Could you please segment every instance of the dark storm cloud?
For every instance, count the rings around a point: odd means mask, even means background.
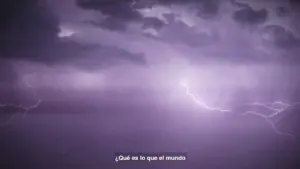
[[[18,81],[18,75],[14,68],[14,67],[13,63],[7,60],[3,59],[0,58],[0,100],[1,103],[8,103],[14,101],[16,101],[16,98],[20,98],[20,96],[17,89],[18,89],[19,86]],[[0,115],[2,113],[1,111]]]
[[[288,0],[289,3],[292,8],[295,7],[300,7],[300,1],[298,0]]]
[[[100,11],[105,15],[112,16],[112,17],[124,20],[138,20],[142,18],[142,16],[136,11],[132,9],[132,1],[130,0],[77,0],[77,5],[82,8],[85,9],[99,10]]]
[[[1,25],[0,27],[1,31],[9,31],[12,27],[12,25],[16,16],[20,15],[23,10],[24,12],[24,9],[31,8],[34,3],[34,1],[25,1],[12,0],[8,1],[1,1],[0,10]]]
[[[137,21],[143,23],[145,28],[152,27],[156,28],[160,28],[163,26],[163,22],[160,20],[156,18],[148,17],[144,17],[137,11],[134,9],[143,8],[154,4],[148,3],[142,3],[137,1],[137,3],[133,5],[133,1],[131,0],[92,0],[84,1],[78,0],[77,5],[82,8],[88,10],[97,10],[109,17],[106,18],[102,21],[94,25],[102,27],[106,29],[114,30],[125,31],[127,27],[127,24],[132,21]]]
[[[147,61],[144,55],[140,53],[131,53],[123,49],[117,48],[119,47],[109,46],[96,46],[93,48],[87,46],[88,49],[77,52],[78,57],[74,58],[69,58],[71,64],[80,67],[84,69],[99,69],[108,67],[112,66],[116,66],[120,64],[128,62],[133,63],[139,65],[146,65]],[[76,55],[76,52],[70,51],[70,54]],[[66,63],[68,64],[68,59],[65,59]]]
[[[137,1],[134,4],[132,0],[77,0],[77,6],[84,9],[89,10],[96,10],[100,11],[105,15],[110,16],[97,25],[102,27],[114,30],[124,30],[126,27],[128,22],[133,21],[137,21],[145,24],[145,27],[152,26],[155,28],[160,28],[163,26],[163,22],[157,19],[153,18],[143,17],[136,9],[146,8],[148,7],[150,8],[157,4],[166,5],[166,6],[176,4],[183,5],[187,4],[188,5],[192,4],[192,8],[198,10],[197,15],[201,18],[205,19],[209,19],[213,18],[218,15],[220,0],[187,0],[183,1],[179,0],[164,0],[150,1],[152,0],[146,1]]]
[[[172,14],[166,14],[165,17],[168,21],[168,25],[164,28],[161,30],[164,31],[161,36],[161,40],[169,43],[174,44],[182,43],[191,47],[200,48],[208,45],[212,45],[218,40],[219,36],[217,31],[212,31],[211,35],[205,32],[197,32],[189,27],[188,25],[181,21],[177,21],[175,20],[175,16]]]
[[[241,9],[234,12],[233,15],[233,19],[238,23],[247,26],[251,26],[259,24],[265,23],[268,17],[268,11],[265,9],[258,10],[254,10],[253,8],[249,6],[246,6]]]
[[[7,84],[5,83],[11,84],[17,80],[17,74],[14,70],[12,63],[6,60],[0,59],[0,86],[3,87],[4,87],[3,85]]]
[[[140,53],[131,53],[126,50],[115,47],[106,47],[101,50],[99,55],[106,56],[102,58],[104,59],[127,60],[137,64],[140,65],[146,65],[147,63],[146,59],[144,55]],[[114,56],[114,58],[111,57]]]
[[[72,59],[77,59],[73,57],[84,57],[77,54],[78,53],[93,51],[91,48],[95,49],[95,46],[89,44],[85,45],[68,41],[62,41],[56,36],[59,32],[59,20],[50,12],[46,6],[43,6],[36,1],[32,0],[20,1],[16,0],[12,0],[7,3],[0,4],[1,8],[1,18],[2,23],[0,27],[1,32],[0,33],[1,37],[0,41],[1,45],[0,52],[0,57],[8,59],[18,59],[36,61],[46,64],[54,64],[59,62],[68,61],[72,62]],[[130,53],[118,48],[113,49],[102,46],[97,48],[98,53],[94,53],[95,57],[103,58],[101,65],[104,64],[108,56],[113,60],[116,59],[127,60],[137,64],[144,64],[145,62],[144,58],[136,58],[140,55]],[[100,51],[105,50],[105,55]]]
[[[230,1],[231,3],[232,4],[237,7],[241,8],[245,8],[250,7],[250,5],[245,3],[237,2],[236,0],[232,0]]]
[[[277,7],[275,10],[277,16],[280,17],[284,17],[288,16],[289,12],[290,12],[288,8],[286,7]]]
[[[145,17],[143,21],[143,28],[153,28],[158,29],[162,28],[165,24],[164,22],[157,18],[153,17]]]
[[[200,18],[205,19],[211,19],[218,15],[219,10],[220,6],[220,0],[158,0],[157,3],[165,5],[179,4],[180,5],[192,5],[192,8],[197,10],[198,11],[197,14]]]
[[[126,31],[127,29],[128,21],[118,18],[110,16],[109,17],[104,19],[103,21],[97,22],[93,21],[89,22],[91,24],[95,26],[110,30],[117,31]],[[165,24],[163,21],[157,18],[153,17],[145,17],[139,22],[142,24],[144,29],[151,28],[158,29],[162,28]]]
[[[178,0],[156,0],[154,1],[158,4],[164,4],[168,5],[173,4],[184,4],[182,5],[186,4],[190,4],[194,3],[192,4],[199,3],[207,2],[210,0],[184,0],[186,1]],[[211,0],[214,1],[216,0]]]
[[[266,25],[261,32],[261,34],[263,38],[263,43],[266,45],[273,46],[277,48],[286,49],[290,49],[295,47],[299,47],[299,44],[300,40],[296,37],[294,36],[292,32],[279,25]]]
[[[156,18],[151,18],[151,23],[149,26],[145,26],[146,24],[144,26],[145,29],[150,28],[155,28],[158,32],[159,36],[157,36],[150,34],[146,34],[147,37],[169,44],[176,45],[181,45],[183,44],[193,48],[200,48],[212,45],[220,39],[219,35],[217,31],[212,29],[210,33],[202,31],[198,32],[193,29],[188,25],[182,21],[176,19],[174,14],[165,14],[164,16],[165,20],[166,18],[167,24]]]
[[[120,31],[125,31],[127,27],[127,22],[121,19],[112,17],[111,16],[107,18],[102,21],[98,22],[92,21],[89,23],[95,26],[104,28],[105,29]]]
[[[51,13],[42,7],[38,5],[35,1],[31,0],[23,1],[14,0],[7,3],[0,4],[1,8],[1,18],[2,23],[1,26],[1,57],[9,58],[13,57],[22,58],[38,58],[42,51],[46,54],[49,49],[48,46],[51,47],[55,40],[56,35],[58,32],[58,27],[57,29],[58,22],[51,14]]]
[[[84,44],[72,41],[59,45],[57,48],[60,52],[56,55],[52,57],[52,59],[46,62],[44,60],[44,64],[52,65],[55,64],[60,63],[68,65],[75,66],[82,69],[92,69],[94,70],[101,69],[126,63],[131,63],[143,66],[147,64],[146,57],[141,53],[132,53],[126,50],[119,48],[115,46],[103,46],[99,44]]]
[[[282,30],[283,27],[290,28],[290,25],[286,25],[290,10],[286,3],[277,2],[276,0],[266,2],[246,0],[241,1],[237,0],[228,1],[212,0],[172,0],[138,1],[134,2],[129,0],[78,0],[73,2],[74,8],[79,9],[77,14],[92,11],[102,15],[93,15],[86,19],[89,24],[82,26],[79,20],[72,23],[75,29],[82,33],[82,39],[72,39],[79,42],[82,41],[101,44],[106,43],[110,46],[117,46],[121,49],[145,54],[149,60],[160,60],[157,54],[153,52],[158,48],[163,50],[166,46],[177,52],[177,46],[181,46],[180,52],[188,53],[187,57],[191,55],[199,56],[199,53],[204,53],[205,59],[220,60],[221,58],[225,60],[239,60],[247,62],[258,58],[258,61],[279,58],[273,55],[279,49],[285,51],[296,46],[299,44],[295,32],[288,30],[290,29]],[[279,28],[270,27],[265,25],[278,25]],[[246,30],[243,28],[251,28],[251,31]],[[66,19],[66,24],[72,20]],[[144,48],[137,47],[135,46],[143,46]],[[96,55],[97,52],[90,52]],[[292,54],[296,51],[290,51]],[[60,15],[64,16],[65,12]],[[92,30],[89,34],[88,30]]]
[[[209,19],[213,18],[218,15],[220,4],[219,0],[204,0],[206,1],[202,1],[202,3],[200,3],[198,14],[198,16],[204,19]]]
[[[117,31],[125,31],[127,30],[128,20],[123,20],[125,19],[118,18],[111,16],[110,16],[101,21],[97,22],[93,21],[89,22],[91,24],[97,27],[99,27],[110,30]],[[158,19],[159,18],[151,17],[144,17],[143,20],[140,20],[140,23],[142,23],[144,29],[151,28],[158,29],[162,28],[165,24],[163,21]]]

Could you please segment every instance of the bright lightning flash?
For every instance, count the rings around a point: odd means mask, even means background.
[[[240,115],[254,115],[262,118],[266,120],[267,124],[268,122],[272,128],[277,134],[291,136],[289,137],[293,137],[293,135],[288,133],[281,132],[276,126],[274,122],[273,122],[271,118],[272,118],[279,115],[279,114],[283,113],[289,108],[298,105],[300,105],[300,102],[296,102],[292,104],[285,103],[281,101],[275,101],[275,102],[268,104],[257,102],[256,102],[245,104],[245,106],[257,106],[265,108],[270,111],[271,111],[271,114],[267,115],[258,112],[252,111],[247,111]],[[217,108],[219,107],[213,107],[209,106],[205,103],[203,99],[198,98],[194,93],[192,93],[188,84],[184,82],[180,82],[180,84],[185,90],[185,94],[191,98],[195,103],[205,109],[212,111],[227,112],[231,112],[235,110]]]

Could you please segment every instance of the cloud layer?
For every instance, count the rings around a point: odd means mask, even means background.
[[[128,0],[62,0],[42,1],[28,0],[26,1],[10,1],[11,3],[1,5],[2,8],[9,8],[11,12],[3,13],[2,18],[7,18],[1,29],[1,57],[10,60],[33,62],[53,68],[57,66],[71,66],[83,71],[109,71],[130,72],[137,76],[153,77],[156,71],[171,68],[174,74],[185,70],[177,70],[178,65],[191,69],[209,65],[237,65],[247,65],[255,68],[251,65],[277,64],[275,65],[296,64],[300,61],[298,56],[299,50],[299,32],[297,4],[273,0],[266,2],[251,0],[188,0],[184,1],[178,0],[160,0],[152,1],[138,0],[134,1]],[[20,3],[18,8],[12,4]],[[129,72],[126,76],[133,76]]]

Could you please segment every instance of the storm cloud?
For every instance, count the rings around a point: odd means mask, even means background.
[[[186,1],[172,0],[141,1],[119,0],[110,1],[100,0],[67,0],[63,1],[55,0],[47,2],[29,0],[16,3],[23,3],[17,7],[10,3],[1,5],[2,8],[10,8],[6,14],[2,9],[5,24],[1,28],[1,57],[8,60],[31,61],[52,67],[56,65],[63,65],[72,66],[84,70],[110,70],[119,67],[120,71],[127,71],[123,67],[132,66],[132,69],[140,69],[136,67],[143,67],[151,72],[156,67],[171,67],[176,67],[174,60],[181,60],[186,67],[207,64],[211,65],[218,64],[248,64],[252,65],[298,63],[299,33],[295,21],[295,6],[291,7],[291,3],[276,1],[262,3],[258,1],[248,1],[190,0]],[[148,72],[146,76],[151,76]]]
[[[274,160],[287,169],[287,161],[294,162],[295,158],[291,158],[287,153],[299,153],[299,126],[297,122],[300,95],[299,88],[300,56],[300,6],[296,1],[272,0],[265,1],[261,0],[8,0],[0,2],[0,133],[5,135],[0,141],[1,166],[7,164],[15,168],[21,168],[16,165],[29,168],[101,168],[103,162],[117,168],[119,164],[113,164],[113,151],[129,150],[131,152],[152,151],[165,152],[188,151],[188,160],[182,163],[182,167],[172,162],[172,167],[166,166],[162,168],[186,168],[195,167],[198,163],[203,168],[215,168],[219,166],[226,168],[274,168]],[[219,154],[221,149],[226,156]],[[252,158],[255,156],[268,158]],[[292,135],[297,139],[290,139]]]
[[[15,59],[36,61],[45,64],[54,64],[58,62],[64,62],[70,58],[77,59],[85,56],[80,56],[79,53],[83,53],[88,50],[95,51],[94,44],[89,45],[61,39],[58,36],[60,29],[60,21],[46,4],[41,3],[40,1],[28,0],[20,2],[15,2],[11,1],[0,6],[3,8],[1,17],[3,17],[3,24],[1,24],[1,57],[8,59]],[[97,50],[101,52],[96,56],[100,58],[103,57],[99,62],[100,65],[107,61],[108,55],[110,59],[124,59],[138,64],[145,62],[143,57],[137,58],[136,54],[132,54],[116,47],[110,48],[104,48],[98,45]]]

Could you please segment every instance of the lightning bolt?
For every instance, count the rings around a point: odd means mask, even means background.
[[[296,102],[292,104],[285,103],[281,101],[276,101],[274,102],[269,104],[265,103],[256,102],[248,104],[249,105],[258,106],[263,107],[273,112],[269,115],[265,115],[265,117],[270,118],[277,116],[282,113],[289,108],[293,106],[295,106],[299,104],[300,104],[300,102]],[[277,105],[282,107],[278,108],[275,107]],[[248,112],[249,113],[247,113],[247,112],[243,114],[252,114]]]
[[[25,117],[29,111],[33,109],[38,107],[42,101],[43,100],[38,100],[34,105],[28,106],[19,105],[11,104],[0,104],[0,108],[7,107],[12,107],[22,109],[23,111],[22,110],[24,117]],[[16,117],[18,115],[12,115],[10,119],[3,123],[0,123],[1,126],[7,125],[11,123]]]
[[[180,84],[184,89],[185,87],[185,91],[186,95],[187,95],[192,98],[193,101],[198,105],[199,105],[204,108],[208,110],[214,111],[225,112],[230,112],[233,110],[224,109],[216,107],[212,107],[210,106],[201,99],[196,97],[190,90],[189,86],[186,83],[182,82]]]
[[[268,115],[266,115],[258,112],[252,111],[247,111],[244,113],[239,115],[247,116],[245,115],[251,115],[260,117],[264,119],[272,128],[277,134],[284,135],[292,137],[294,137],[292,134],[288,133],[281,132],[276,126],[274,122],[273,123],[272,118],[284,112],[289,108],[298,105],[300,105],[300,102],[295,102],[292,104],[285,103],[281,101],[276,101],[274,102],[269,104],[257,102],[249,103],[248,103],[244,105],[253,106],[257,106],[265,108],[272,112]],[[185,90],[185,94],[191,98],[192,99],[194,103],[200,106],[205,109],[212,111],[227,112],[231,112],[234,110],[228,109],[224,109],[217,107],[211,107],[200,98],[198,97],[190,91],[190,87],[186,84],[188,83],[181,82],[180,84]]]
[[[271,111],[272,112],[268,115],[267,115],[253,111],[247,111],[240,115],[252,115],[257,116],[263,118],[266,122],[270,124],[270,125],[277,134],[291,136],[289,137],[294,137],[292,134],[288,133],[281,132],[276,126],[274,122],[273,123],[272,118],[279,115],[283,113],[289,108],[293,107],[300,104],[300,102],[295,102],[292,104],[285,103],[281,101],[276,101],[274,102],[269,104],[257,102],[251,103],[247,105],[249,105],[258,106],[266,108],[266,109]],[[278,108],[275,107],[277,105],[282,107]]]
[[[41,99],[37,99],[36,103],[30,106],[19,105],[8,103],[10,104],[1,104],[0,102],[0,109],[3,108],[15,108],[23,110],[21,111],[24,117],[26,117],[27,113],[31,110],[36,108],[40,105],[42,101]],[[2,123],[0,123],[0,126],[5,126],[10,124],[17,116],[17,114],[13,115],[6,121]],[[36,93],[34,89],[33,91],[33,87],[28,83],[27,84],[28,88],[30,88],[32,90],[34,98],[36,99]]]

